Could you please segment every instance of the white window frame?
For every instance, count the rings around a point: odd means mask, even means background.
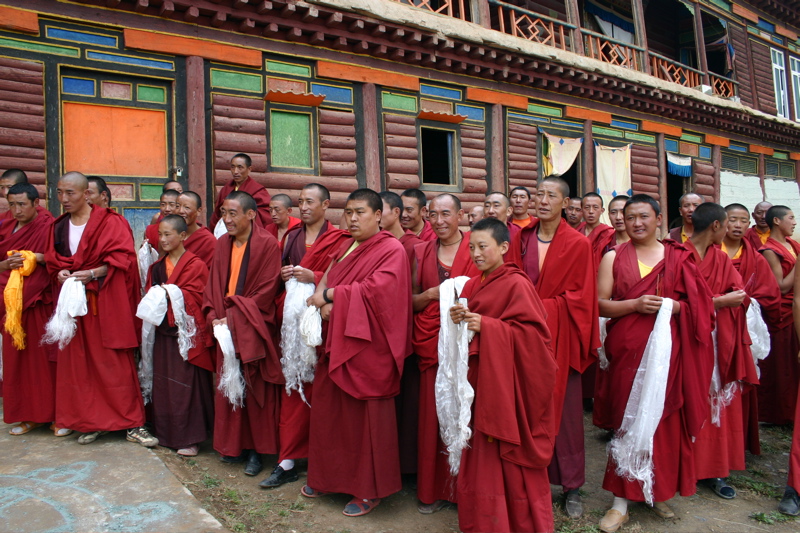
[[[784,118],[789,118],[789,106],[787,90],[785,60],[783,52],[774,48],[770,48],[771,54],[772,67],[777,116]]]
[[[800,58],[797,58],[790,56],[791,78],[791,82],[794,101],[795,117],[795,121],[800,121]]]

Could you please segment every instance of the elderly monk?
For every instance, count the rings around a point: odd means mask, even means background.
[[[468,213],[468,219],[470,228],[477,222],[483,219],[485,215],[483,205],[477,205],[472,208]]]
[[[109,208],[112,202],[111,193],[104,179],[97,176],[91,176],[87,178],[89,184],[88,189],[88,201],[92,204],[104,208]]]
[[[800,405],[798,405],[795,414],[794,426],[789,461],[789,467],[787,485],[783,496],[777,508],[781,513],[792,516],[796,516],[800,515],[800,496],[797,495],[800,488]],[[796,336],[800,336],[800,276],[794,277],[793,296],[793,315],[795,331]]]
[[[570,197],[566,207],[564,210],[565,219],[570,227],[577,230],[581,225],[583,221],[582,212],[582,199],[579,197]]]
[[[157,220],[160,221],[164,217],[173,214],[177,214],[178,199],[181,193],[173,189],[163,191],[160,197],[160,207],[161,217]],[[158,222],[154,222],[145,228],[144,239],[161,255],[164,253],[159,249],[158,227]]]
[[[266,227],[267,231],[275,237],[278,241],[282,252],[288,233],[292,230],[298,227],[301,223],[301,219],[291,216],[293,208],[291,198],[285,194],[279,194],[272,197],[269,204],[269,208],[272,222],[273,223]]]
[[[284,382],[280,361],[275,299],[279,288],[280,256],[277,240],[257,223],[258,207],[255,199],[244,191],[234,191],[224,200],[220,209],[227,233],[218,240],[204,297],[204,309],[209,327],[224,325],[230,330],[235,350],[235,362],[225,361],[219,342],[216,351],[216,370],[219,381],[224,367],[233,367],[241,373],[246,384],[243,401],[239,405],[217,388],[215,398],[214,449],[222,455],[222,461],[228,463],[245,463],[244,474],[256,476],[263,469],[260,454],[274,454],[279,451],[278,430],[279,414]]]
[[[362,516],[373,510],[382,499],[400,490],[401,480],[394,398],[399,391],[404,360],[411,351],[411,286],[406,253],[395,237],[380,229],[382,202],[378,193],[369,189],[358,189],[348,196],[344,212],[353,241],[342,245],[309,302],[319,308],[329,323],[324,355],[317,364],[311,413],[308,480],[301,492],[305,497],[316,497],[329,492],[346,493],[354,496],[342,512],[347,516]]]
[[[764,201],[757,203],[753,210],[752,216],[755,223],[753,227],[748,228],[744,236],[755,250],[759,250],[766,242],[770,235],[770,228],[766,220],[767,211],[774,205],[769,202]]]
[[[5,292],[13,270],[17,272],[10,288],[19,296],[13,300],[13,310],[6,309],[5,299],[0,304],[0,316],[5,315],[2,343],[4,388],[3,397],[3,415],[5,423],[19,423],[9,431],[11,435],[22,435],[37,427],[55,421],[56,349],[51,345],[40,345],[46,324],[53,311],[53,296],[44,260],[48,236],[53,220],[52,215],[47,211],[38,212],[39,194],[34,186],[26,182],[13,185],[8,191],[7,198],[13,220],[0,225],[0,271],[0,286]],[[68,436],[72,430],[51,426],[56,436]],[[26,251],[36,255],[26,260],[20,251]]]
[[[345,241],[352,242],[347,233],[334,227],[326,220],[326,213],[330,203],[330,194],[327,188],[317,183],[312,183],[305,186],[300,193],[298,203],[302,224],[299,228],[290,232],[282,257],[281,279],[284,283],[293,278],[301,282],[318,284],[331,261],[331,257]],[[280,441],[279,460],[269,476],[260,483],[261,488],[273,488],[299,479],[294,460],[308,457],[309,424],[311,411],[309,405],[302,400],[299,392],[295,391],[290,395],[285,393],[282,397],[279,425]],[[310,404],[313,397],[313,383],[304,383],[303,393]],[[278,313],[282,316],[285,293],[278,300]],[[323,323],[323,341],[327,330],[326,323]],[[318,346],[317,357],[321,355],[322,349]]]
[[[679,213],[681,217],[682,225],[674,228],[668,233],[668,238],[679,243],[685,242],[691,237],[693,232],[692,215],[695,209],[705,201],[698,193],[690,192],[683,195],[679,198]]]
[[[175,213],[183,218],[187,223],[186,237],[182,244],[186,250],[191,252],[202,260],[209,268],[213,259],[216,244],[216,240],[210,230],[198,222],[198,218],[202,212],[202,201],[199,195],[192,191],[184,191],[178,198]]]
[[[473,261],[480,273],[468,281],[460,296],[467,299],[467,308],[460,304],[451,308],[450,317],[455,323],[466,322],[468,329],[477,333],[470,345],[468,379],[475,392],[471,441],[463,452],[458,480],[459,506],[459,530],[467,532],[546,532],[554,530],[550,488],[546,468],[551,458],[553,439],[557,430],[553,392],[557,367],[551,348],[544,307],[527,275],[512,263],[504,263],[503,255],[508,252],[509,228],[495,220],[488,219],[477,223],[470,235],[470,248]]]
[[[404,207],[401,222],[403,228],[411,231],[417,236],[425,241],[430,241],[436,239],[436,235],[431,226],[431,224],[427,218],[427,200],[425,194],[418,189],[407,189],[401,195]]]
[[[562,485],[566,497],[565,506],[569,517],[578,517],[583,513],[579,489],[585,482],[585,458],[581,375],[596,357],[596,350],[599,345],[599,335],[596,276],[591,247],[587,239],[568,225],[567,221],[561,218],[561,212],[568,205],[569,187],[562,178],[548,177],[538,182],[538,220],[522,230],[514,240],[521,255],[518,261],[533,282],[547,312],[547,320],[558,368],[554,392],[556,420],[559,428],[552,462],[548,470],[551,484]]]
[[[531,195],[529,190],[525,187],[521,186],[517,186],[512,189],[509,196],[512,208],[512,217],[510,222],[521,228],[526,227],[534,222],[534,218],[530,216],[529,211],[531,207]]]
[[[759,389],[759,420],[763,422],[782,425],[791,423],[794,419],[794,414],[800,380],[800,368],[796,356],[800,347],[793,325],[792,307],[795,270],[800,244],[791,238],[796,224],[794,213],[786,206],[776,205],[767,210],[766,219],[770,229],[770,236],[760,251],[769,264],[782,295],[781,306],[777,319],[767,322],[770,329],[771,345],[770,355],[761,363],[761,385]]]
[[[244,191],[254,198],[258,206],[256,221],[261,227],[265,227],[272,223],[269,208],[271,197],[265,187],[255,181],[250,175],[252,167],[252,159],[246,154],[240,153],[233,156],[231,160],[231,170],[232,179],[224,185],[218,194],[214,210],[211,215],[209,227],[213,234],[219,221],[222,217],[221,212],[221,206],[230,193],[236,191]]]
[[[154,432],[158,438],[161,446],[175,449],[180,456],[197,456],[200,444],[211,435],[214,415],[212,373],[215,369],[209,348],[212,340],[208,334],[202,310],[203,296],[208,280],[208,267],[201,258],[184,248],[187,232],[187,222],[180,215],[167,215],[159,224],[159,243],[165,255],[150,268],[145,289],[167,284],[176,286],[181,292],[186,319],[192,317],[195,327],[191,348],[183,356],[179,348],[179,328],[171,304],[162,322],[156,329],[152,355],[152,406],[150,416]]]
[[[741,396],[741,386],[748,384],[752,386],[758,385],[758,377],[750,346],[751,342],[747,327],[746,312],[750,303],[742,279],[725,252],[718,248],[727,232],[727,213],[721,205],[708,202],[697,207],[693,214],[694,234],[684,245],[694,256],[698,269],[711,290],[716,316],[716,370],[711,392],[712,417],[711,422],[704,425],[695,442],[695,461],[697,478],[717,495],[726,499],[733,499],[737,492],[724,481],[732,470],[745,470],[744,437]]]
[[[690,252],[673,241],[658,242],[656,233],[662,221],[658,203],[649,195],[639,194],[631,197],[625,208],[626,224],[631,239],[603,257],[598,274],[598,291],[601,315],[609,318],[605,346],[608,368],[601,371],[596,400],[607,402],[613,427],[617,430],[602,487],[615,495],[613,506],[600,521],[600,531],[612,533],[629,520],[628,501],[652,501],[654,513],[663,518],[671,518],[675,515],[665,503],[679,491],[684,496],[696,493],[692,443],[709,417],[708,398],[714,359],[711,332],[714,321],[712,295],[699,273]],[[670,352],[653,354],[669,360],[668,368],[652,364],[637,372],[664,298],[672,299],[672,308],[666,308],[672,342]],[[631,389],[646,376],[653,376],[649,390],[664,387],[667,392],[661,403],[657,396],[644,404],[657,419],[641,426],[624,422],[626,409],[642,408],[636,397],[631,398]],[[642,450],[626,439],[652,443],[648,449]],[[616,457],[629,458],[622,465]],[[631,464],[643,462],[641,470]]]
[[[460,202],[455,196],[445,193],[434,198],[430,203],[429,216],[438,239],[418,245],[416,251],[417,260],[413,272],[413,292],[414,322],[413,341],[414,353],[418,356],[420,377],[418,441],[417,496],[421,503],[418,508],[421,513],[428,514],[438,511],[448,502],[457,502],[456,481],[451,475],[445,447],[440,438],[435,395],[435,383],[438,366],[438,341],[441,322],[439,303],[439,286],[447,279],[462,276],[473,277],[479,273],[469,256],[469,235],[459,231],[459,222],[463,213]]]
[[[139,346],[140,321],[135,317],[140,288],[140,284],[132,233],[126,220],[114,211],[90,205],[87,199],[88,180],[80,172],[68,172],[57,182],[57,197],[65,213],[56,220],[49,234],[47,251],[45,257],[48,270],[59,294],[62,285],[71,277],[81,283],[85,288],[88,312],[83,316],[75,317],[76,329],[74,336],[58,353],[56,393],[56,425],[61,428],[69,428],[85,433],[78,438],[79,444],[89,444],[108,431],[127,429],[127,439],[150,448],[159,442],[144,428],[145,414],[134,359],[134,349]]]
[[[760,307],[763,320],[768,323],[780,319],[781,294],[768,262],[744,236],[750,224],[749,210],[743,204],[731,204],[725,207],[728,217],[727,231],[720,249],[728,255],[743,281],[745,291],[751,299],[756,301]],[[748,383],[741,383],[742,389],[741,395],[745,449],[756,455],[760,455],[761,451],[759,437],[758,408],[758,388]]]

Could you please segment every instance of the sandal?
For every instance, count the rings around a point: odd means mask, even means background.
[[[65,428],[61,428],[57,427],[55,423],[51,424],[49,429],[54,432],[55,437],[65,437],[71,435],[73,432],[73,430]]]
[[[193,457],[198,455],[199,449],[198,445],[194,445],[177,450],[177,454],[181,456],[188,457]]]
[[[736,493],[735,489],[727,484],[724,478],[712,478],[710,479],[702,480],[705,485],[715,493],[715,494],[724,499],[733,499],[736,497]]]
[[[39,427],[44,425],[43,423],[27,422],[20,422],[9,431],[9,434],[13,436],[20,436],[25,434]]]
[[[301,489],[301,494],[306,497],[311,498],[316,498],[324,496],[328,494],[327,492],[318,491],[312,488],[305,484]]]
[[[372,499],[361,499],[353,498],[345,507],[343,511],[343,515],[350,517],[356,517],[365,515],[369,513],[373,510],[380,504],[381,500],[380,498]]]

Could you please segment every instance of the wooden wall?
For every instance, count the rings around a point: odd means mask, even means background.
[[[632,188],[635,195],[641,193],[648,194],[660,202],[659,185],[659,175],[658,152],[656,146],[633,144],[631,150],[631,176]]]
[[[773,115],[777,114],[777,107],[776,107],[770,48],[765,44],[754,40],[750,40],[750,44],[752,55],[752,66],[754,74],[754,86],[757,99],[758,108],[762,111]]]
[[[693,191],[703,196],[706,202],[715,202],[715,169],[712,163],[699,160],[694,157],[692,170],[693,178]]]
[[[508,126],[507,141],[507,162],[508,186],[509,190],[518,186],[524,186],[533,194],[537,186],[538,164],[537,152],[538,128],[533,125],[509,122]]]
[[[748,55],[748,40],[746,30],[741,26],[734,23],[728,22],[728,35],[735,52],[734,64],[735,78],[738,83],[738,95],[742,104],[748,106],[752,107],[754,102],[752,82],[750,73]]]

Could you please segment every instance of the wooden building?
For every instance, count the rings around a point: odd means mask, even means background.
[[[273,193],[286,192],[295,198],[303,184],[319,181],[333,191],[334,219],[348,193],[359,186],[396,190],[418,187],[429,193],[457,192],[468,206],[481,201],[486,191],[535,185],[538,176],[557,169],[578,195],[596,190],[607,196],[632,190],[656,196],[671,219],[676,216],[677,198],[688,189],[720,202],[761,200],[797,204],[800,169],[800,14],[794,1],[754,0],[749,4],[715,0],[60,0],[0,0],[0,169],[23,168],[47,195],[51,210],[59,211],[54,196],[57,177],[70,169],[104,177],[112,189],[115,207],[139,230],[157,208],[162,182],[177,178],[212,205],[214,192],[230,177],[229,160],[236,151],[253,156],[253,176]]]

